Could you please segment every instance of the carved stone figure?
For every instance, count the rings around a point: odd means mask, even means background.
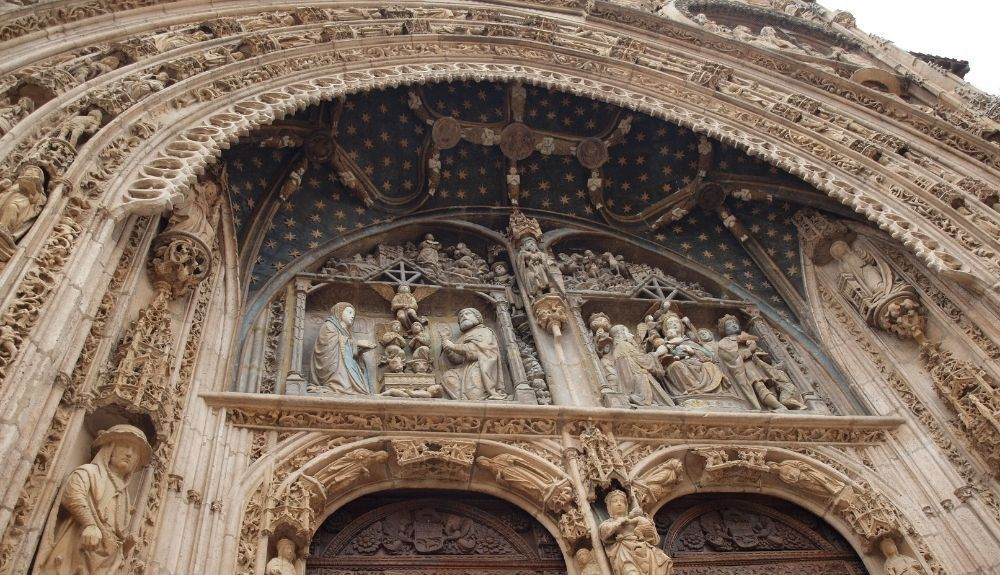
[[[416,263],[422,265],[435,269],[439,266],[439,251],[441,247],[440,242],[436,241],[432,234],[426,234],[424,239],[420,244],[418,253]]]
[[[561,288],[559,280],[553,270],[555,264],[548,255],[541,250],[533,237],[525,237],[520,241],[517,257],[517,263],[523,274],[524,286],[529,297],[533,298],[544,293],[553,292]]]
[[[663,322],[665,329],[663,340],[673,359],[667,367],[667,377],[674,387],[674,391],[680,394],[711,394],[719,391],[728,383],[719,367],[715,362],[715,353],[709,348],[704,347],[685,334],[681,318],[674,312],[667,314]]]
[[[660,386],[657,378],[664,374],[661,358],[670,352],[662,345],[657,351],[647,353],[641,350],[625,325],[614,325],[609,332],[611,339],[610,362],[620,388],[628,397],[630,403],[641,406],[660,405],[674,405],[673,401]]]
[[[456,343],[447,338],[442,342],[442,347],[447,357],[456,367],[448,370],[443,374],[441,382],[450,398],[464,400],[505,399],[507,394],[504,388],[499,342],[493,330],[484,325],[481,313],[473,308],[464,308],[457,313],[457,320],[462,334]]]
[[[405,353],[404,349],[407,345],[400,321],[397,320],[392,322],[388,330],[380,336],[379,341],[384,350],[383,356],[380,360],[380,364],[385,364],[387,372],[394,373],[401,373],[405,367]]]
[[[423,324],[419,323],[414,323],[411,327],[410,331],[412,335],[409,341],[409,345],[412,355],[412,359],[407,365],[408,370],[414,373],[430,373],[433,369],[430,345],[430,338],[427,334],[423,332]]]
[[[194,184],[192,190],[185,198],[173,211],[166,231],[184,233],[192,236],[204,243],[206,248],[210,248],[214,237],[218,214],[218,203],[221,191],[219,183],[211,178],[207,178]]]
[[[719,330],[722,337],[718,344],[718,357],[726,373],[734,384],[739,387],[755,407],[762,405],[772,410],[801,409],[805,406],[801,396],[784,371],[766,361],[767,353],[757,348],[757,337],[742,331],[738,319],[728,314],[719,319]]]
[[[294,542],[287,538],[283,538],[278,541],[276,546],[278,555],[268,561],[265,570],[265,575],[296,575],[294,563],[296,556],[296,546]]]
[[[313,383],[308,390],[313,392],[352,395],[369,395],[374,391],[364,363],[361,358],[364,353],[375,347],[370,341],[354,341],[351,330],[356,314],[355,308],[348,302],[340,302],[331,307],[331,314],[324,323],[317,338],[311,362]]]
[[[673,571],[672,559],[658,546],[660,539],[652,520],[639,509],[628,512],[628,499],[624,492],[615,489],[606,496],[605,501],[610,517],[602,522],[599,527],[599,534],[616,575],[670,575]]]
[[[40,167],[33,165],[26,165],[20,171],[16,183],[8,184],[0,195],[0,236],[9,240],[12,248],[14,239],[18,239],[26,233],[35,219],[41,211],[47,199],[45,191],[45,174]]]
[[[421,316],[417,313],[418,307],[418,302],[415,296],[411,292],[411,288],[406,285],[400,285],[397,289],[397,293],[392,299],[391,303],[392,311],[400,322],[403,328],[409,331],[414,323],[418,323],[427,324],[427,318]]]
[[[601,575],[602,573],[599,565],[590,548],[579,548],[574,556],[577,568],[578,575]]]
[[[61,124],[55,137],[63,140],[70,144],[70,146],[76,147],[83,135],[95,134],[100,128],[103,116],[101,110],[93,109],[85,115],[73,116],[67,119]]]
[[[0,106],[0,137],[9,132],[15,125],[34,111],[35,107],[34,101],[30,98],[26,97],[20,97],[16,103]]]
[[[899,552],[894,540],[891,538],[885,538],[880,542],[879,546],[886,558],[884,564],[884,571],[886,575],[925,575],[925,571],[915,559]]]
[[[841,274],[851,274],[855,280],[862,284],[869,293],[881,293],[885,287],[885,280],[876,265],[874,258],[862,251],[853,248],[844,241],[838,240],[830,245],[830,255],[839,262]]]
[[[43,575],[100,575],[117,573],[124,567],[124,555],[134,543],[127,530],[132,511],[127,491],[128,483],[134,473],[149,463],[152,451],[142,430],[130,425],[120,424],[99,433],[92,447],[98,450],[91,463],[82,465],[71,472],[63,486],[44,533],[34,574]]]

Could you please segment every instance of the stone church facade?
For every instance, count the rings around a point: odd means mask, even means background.
[[[803,0],[534,0],[443,2],[41,0],[0,3],[0,452],[0,573],[546,575],[786,574],[957,575],[1000,571],[1000,102],[963,81],[964,62],[910,53],[858,29],[852,16]]]

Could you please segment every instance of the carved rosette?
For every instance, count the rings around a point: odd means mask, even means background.
[[[211,268],[211,250],[201,239],[185,232],[167,231],[160,234],[154,239],[151,256],[148,265],[148,271],[157,290],[168,290],[172,298],[178,298],[188,294],[207,276]]]

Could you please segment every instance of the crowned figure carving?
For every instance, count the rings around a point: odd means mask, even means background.
[[[600,538],[616,575],[670,575],[673,571],[673,561],[658,545],[661,540],[653,522],[640,508],[634,508],[630,513],[627,495],[623,491],[615,490],[606,495],[605,502],[610,517],[601,522],[599,529]]]

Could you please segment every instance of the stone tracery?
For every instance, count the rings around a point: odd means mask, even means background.
[[[203,179],[189,189],[207,163],[240,133],[322,99],[341,95],[356,86],[372,87],[406,83],[426,73],[442,79],[489,78],[555,85],[605,100],[633,102],[646,112],[659,105],[658,115],[678,120],[727,143],[744,147],[799,175],[826,191],[849,200],[890,232],[903,238],[944,278],[959,270],[959,277],[979,276],[966,284],[987,292],[990,274],[995,271],[995,241],[974,226],[970,230],[968,222],[990,229],[989,201],[995,194],[970,180],[956,177],[957,170],[971,167],[972,180],[989,181],[988,170],[973,164],[992,161],[989,148],[963,131],[865,88],[853,88],[833,75],[791,66],[781,52],[795,51],[783,30],[767,31],[751,44],[771,43],[762,49],[741,47],[733,42],[715,44],[837,95],[830,97],[805,90],[819,100],[786,96],[772,84],[745,77],[738,66],[730,70],[704,68],[708,88],[718,91],[706,100],[705,91],[678,90],[675,85],[639,71],[659,67],[663,74],[686,77],[693,61],[689,54],[666,57],[660,40],[640,34],[641,41],[614,36],[608,28],[580,29],[554,12],[552,17],[524,17],[505,8],[468,12],[422,8],[309,9],[278,9],[274,13],[248,16],[236,13],[202,24],[176,27],[111,44],[109,48],[77,50],[58,67],[16,70],[16,87],[8,94],[8,103],[17,102],[8,115],[0,115],[10,126],[0,123],[0,148],[8,152],[7,172],[14,175],[34,157],[49,160],[48,201],[22,243],[14,242],[4,278],[24,277],[22,284],[10,284],[13,297],[0,328],[0,356],[5,384],[0,389],[12,390],[11,378],[42,355],[35,351],[34,326],[46,326],[52,310],[60,309],[62,295],[69,289],[57,288],[62,274],[75,276],[72,285],[83,285],[78,269],[90,263],[86,248],[111,238],[111,217],[119,218],[117,226],[133,225],[128,214],[158,214],[165,207],[176,205],[175,215],[196,207],[203,200],[211,204],[211,179]],[[657,336],[665,341],[643,352],[655,354],[662,344],[668,353],[661,356],[667,362],[659,381],[655,373],[650,385],[663,386],[697,382],[691,389],[703,392],[706,382],[716,382],[711,357],[720,342],[701,337],[696,328],[710,325],[726,311],[753,325],[743,344],[750,356],[760,357],[748,347],[752,337],[761,340],[773,358],[763,362],[775,368],[780,355],[787,380],[757,364],[766,377],[756,378],[779,402],[784,391],[786,401],[808,406],[809,418],[823,400],[833,405],[837,413],[865,413],[856,403],[864,403],[840,390],[837,373],[814,350],[805,351],[795,332],[786,330],[797,320],[808,323],[802,302],[796,302],[796,291],[808,298],[808,288],[794,283],[776,287],[774,297],[785,301],[789,308],[784,318],[779,312],[786,310],[764,309],[763,314],[742,309],[747,293],[725,288],[724,274],[709,274],[701,267],[691,274],[673,278],[674,266],[657,260],[644,277],[634,267],[645,258],[620,257],[621,249],[582,251],[567,250],[558,238],[560,221],[541,217],[546,230],[553,235],[524,248],[537,256],[532,263],[537,291],[524,280],[528,266],[517,266],[520,244],[503,245],[503,238],[493,238],[501,250],[451,241],[451,252],[439,253],[431,242],[422,259],[419,248],[409,256],[415,269],[401,266],[394,281],[385,276],[378,285],[391,289],[394,297],[407,282],[398,281],[408,274],[425,272],[429,283],[450,285],[416,305],[403,304],[392,310],[391,297],[380,304],[384,307],[376,313],[379,295],[365,292],[371,299],[362,318],[367,321],[379,317],[390,322],[382,333],[388,343],[380,350],[385,365],[372,365],[372,374],[385,377],[393,374],[426,375],[435,369],[434,331],[420,326],[442,323],[444,315],[434,317],[435,306],[452,312],[464,305],[477,307],[497,339],[496,348],[503,359],[506,401],[497,401],[497,409],[517,407],[513,404],[624,405],[616,398],[613,371],[603,370],[599,350],[604,343],[599,326],[592,330],[584,323],[591,313],[604,313],[609,320],[605,332],[609,338],[613,332],[620,337],[645,320],[649,304],[673,293],[697,338],[675,327],[671,335],[663,324],[647,326],[650,344]],[[158,288],[157,304],[144,301],[142,282],[134,274],[115,290],[138,294],[131,309],[101,301],[102,315],[111,310],[112,325],[129,325],[133,310],[156,311],[160,316],[145,314],[135,323],[135,333],[144,333],[143,323],[160,325],[168,329],[152,330],[157,337],[124,338],[121,348],[136,341],[163,352],[172,348],[178,352],[178,365],[166,354],[168,369],[145,370],[157,384],[156,393],[174,392],[169,406],[157,405],[150,395],[128,409],[152,415],[166,442],[158,447],[157,465],[143,486],[153,493],[141,536],[142,539],[130,568],[137,572],[144,568],[143,561],[156,555],[156,534],[162,529],[155,520],[163,514],[163,500],[186,489],[188,495],[183,509],[215,515],[229,507],[222,494],[209,495],[212,485],[197,485],[202,472],[183,458],[174,460],[180,428],[207,426],[217,414],[208,414],[190,391],[222,388],[201,381],[225,381],[219,370],[210,375],[204,366],[210,359],[199,359],[199,354],[218,359],[215,348],[224,348],[231,343],[212,329],[202,338],[206,314],[220,306],[223,283],[232,302],[239,300],[235,267],[227,267],[237,249],[225,231],[217,244],[214,229],[201,242],[164,235],[155,242],[152,274],[179,280],[169,290]],[[298,276],[284,295],[265,301],[279,292],[273,285],[259,288],[267,297],[252,305],[271,310],[263,326],[246,325],[247,331],[262,330],[246,340],[248,348],[265,350],[249,357],[262,358],[263,372],[240,380],[235,389],[289,394],[289,389],[305,391],[307,374],[301,360],[308,358],[308,344],[297,351],[288,343],[313,337],[315,325],[300,311],[313,309],[313,298],[346,290],[359,308],[362,303],[346,278],[321,270],[317,260],[301,266],[282,279]],[[434,183],[434,202],[448,191],[449,151],[468,151],[470,142],[501,150],[508,156],[536,155],[542,163],[574,154],[592,204],[614,221],[628,221],[623,215],[625,203],[601,191],[611,190],[617,177],[593,173],[606,164],[609,152],[643,131],[641,119],[622,117],[611,136],[579,140],[575,153],[568,148],[572,142],[552,135],[537,138],[519,127],[504,135],[505,123],[483,130],[470,130],[454,143],[456,130],[439,118],[434,143],[437,148],[426,160],[426,175]],[[305,398],[301,409],[248,416],[248,412],[231,411],[232,421],[264,422],[272,430],[254,433],[255,454],[276,439],[277,429],[348,425],[361,430],[380,429],[382,425],[399,430],[409,425],[443,433],[472,433],[475,429],[530,435],[550,428],[553,423],[539,412],[537,418],[513,418],[503,421],[464,414],[458,417],[448,411],[422,414],[412,420],[400,414],[345,415],[343,419],[331,418],[330,408],[341,405],[334,398]],[[309,172],[329,157],[345,189],[361,206],[388,205],[393,201],[377,184],[360,177],[329,136],[289,132],[259,135],[279,152],[309,142],[299,159],[292,162],[282,184],[273,193],[281,202],[302,196],[309,186]],[[814,419],[793,430],[788,424],[765,429],[761,424],[707,426],[697,430],[668,418],[607,422],[609,433],[630,429],[645,437],[696,437],[710,440],[716,434],[744,434],[747,438],[775,437],[777,441],[867,441],[864,437],[880,438],[884,432],[848,431],[832,422],[817,423]],[[751,240],[757,233],[749,210],[734,213],[732,205],[701,204],[706,195],[698,185],[684,190],[687,196],[682,203],[658,206],[650,214],[656,217],[655,225],[667,227],[684,225],[684,218],[705,207],[758,261],[765,279],[781,283],[773,261],[761,257],[767,248],[755,251]],[[920,161],[920,155],[899,145],[899,138],[870,129],[871,118],[845,123],[838,96],[856,100],[861,106],[882,110],[932,137],[915,136],[911,147],[929,146],[932,139],[945,140],[974,160],[946,157],[946,166]],[[70,380],[73,385],[59,413],[78,409],[72,417],[76,427],[83,413],[121,405],[122,392],[129,389],[109,381],[86,366],[104,363],[90,356],[105,354],[110,347],[86,342],[87,356]],[[674,26],[670,19],[628,11],[607,3],[586,7],[594,20],[638,24],[642,29],[662,31],[670,43],[678,38],[695,45],[707,45],[705,35]],[[38,23],[60,18],[83,21],[85,29],[105,16],[113,5],[102,4],[79,15],[45,8],[37,20],[10,23],[25,12],[0,16],[0,38],[19,39]],[[771,461],[778,480],[818,496],[838,490],[842,479],[831,479],[815,469],[786,461]],[[920,308],[901,304],[874,315],[887,319],[877,327],[919,340],[918,334],[939,329],[933,319],[922,318]],[[841,251],[845,274],[853,276],[858,300],[877,300],[879,289],[894,283],[870,272],[874,267],[859,252]],[[401,50],[393,43],[399,33],[408,35],[407,42],[426,33],[467,35],[469,31],[482,32],[481,42],[429,51],[417,43]],[[507,199],[526,206],[537,180],[532,180],[530,170],[501,165],[497,171],[502,175]],[[582,499],[567,507],[558,518],[561,533],[569,540],[585,540],[592,523]],[[991,391],[989,367],[981,375],[980,390],[968,396],[957,394],[951,407],[960,413],[969,431],[980,422],[968,408]],[[631,495],[655,498],[653,494],[675,485],[677,466],[666,466],[643,477],[644,485]],[[418,52],[454,61],[447,66],[379,68],[376,62]],[[797,2],[774,5],[790,17],[831,19],[836,30],[851,24],[848,17],[807,10]],[[359,274],[353,278],[379,282],[364,274],[390,270],[372,266],[362,251],[362,258],[334,261],[330,269]],[[654,100],[645,88],[704,106],[709,116],[690,116],[664,100]],[[336,37],[339,43],[334,55],[293,56],[283,61],[285,49],[306,52],[318,41],[327,42]],[[169,151],[161,158],[142,166],[141,180],[133,178],[141,161],[131,152],[156,133],[155,142],[141,151],[147,156],[156,148]],[[884,532],[883,521],[862,508],[851,511],[861,529],[873,535]],[[380,52],[355,50],[352,41],[376,33],[392,39]],[[370,71],[348,71],[341,77],[327,76],[322,66],[364,59]],[[452,447],[431,442],[424,451],[456,468],[473,455],[448,458]],[[23,539],[22,524],[16,524],[6,534],[0,564],[7,565],[14,549]],[[162,113],[153,124],[131,126],[125,133],[128,118],[136,116],[137,104]],[[205,103],[203,118],[213,119],[196,130],[188,130],[179,118]],[[876,193],[854,193],[849,182],[862,182],[866,169],[876,174],[866,184],[892,192],[880,199]],[[486,293],[490,299],[434,304],[434,297],[457,297],[464,288]],[[57,472],[45,473],[46,465],[36,465],[39,481],[25,486],[24,502],[36,499],[40,481],[52,481]],[[762,193],[736,184],[722,186],[729,197],[760,201]],[[565,366],[592,366],[579,368],[588,373],[587,384],[567,388]],[[524,99],[532,97],[524,91],[512,90],[513,120],[524,126]],[[95,167],[74,163],[76,149],[101,150]],[[825,160],[802,161],[781,148],[787,141]],[[548,42],[557,62],[541,64],[537,47],[519,43]],[[243,438],[219,421],[219,433],[232,434],[232,446],[224,448],[241,453]],[[751,450],[744,453],[749,470],[763,477],[768,475]],[[181,487],[182,474],[172,474],[167,482],[164,468],[188,467],[190,489]],[[487,54],[498,60],[489,64],[467,62],[454,54]],[[290,84],[280,74],[313,67],[312,80],[301,76]],[[946,374],[935,374],[938,389],[958,389],[962,382],[947,380]],[[710,162],[710,155],[720,155],[720,149],[708,150],[699,142],[696,163]],[[607,77],[636,72],[629,82],[588,80],[607,72]],[[260,56],[262,67],[243,79],[244,63]],[[486,453],[488,461],[525,461],[523,453],[499,458],[499,454]],[[406,401],[420,397],[420,386],[402,385]],[[945,350],[936,356],[928,346],[925,362],[945,357],[947,365],[956,365]],[[899,301],[920,304],[920,295],[905,289]],[[237,104],[221,103],[221,96],[243,89]],[[712,101],[743,102],[731,110],[712,108]],[[790,131],[770,120],[778,116],[800,125]],[[123,29],[137,30],[127,11],[114,17],[122,17]],[[325,288],[302,276],[319,269]],[[238,248],[248,264],[256,255],[241,243]],[[686,410],[703,408],[692,398],[680,400]],[[604,557],[597,541],[579,543],[591,547],[599,560]],[[969,472],[967,461],[961,475],[972,483],[978,472]],[[172,133],[184,135],[173,142],[162,128],[171,125]],[[262,514],[271,504],[261,498],[255,505]],[[504,51],[491,44],[517,39]],[[90,396],[99,381],[108,393]],[[903,554],[915,554],[913,543],[903,543]],[[211,117],[208,105],[214,98],[216,111],[231,107]],[[496,231],[504,227],[494,215],[489,225]],[[188,304],[187,319],[181,320],[178,308]],[[740,135],[754,123],[757,136]],[[251,95],[248,88],[257,81],[260,95]],[[374,322],[364,328],[376,335],[380,327]],[[967,207],[954,202],[954,193],[968,201]],[[194,289],[196,296],[188,303],[181,297]],[[93,87],[94,92],[81,100],[72,99]],[[242,558],[255,552],[249,547],[240,547]],[[33,40],[26,36],[16,46],[29,46]],[[850,62],[837,64],[839,72],[850,69]],[[20,489],[22,474],[15,478],[13,489]],[[25,62],[22,52],[16,52],[14,62]],[[393,330],[391,319],[400,321],[400,331]],[[289,26],[304,26],[302,31],[282,30]],[[107,200],[112,196],[125,199],[117,204]],[[252,236],[251,242],[264,241],[264,235]],[[633,340],[635,347],[647,345],[645,340]],[[727,302],[711,302],[713,293]],[[424,331],[429,339],[428,346],[420,341]],[[196,229],[187,230],[194,239],[200,235]],[[55,363],[45,373],[63,369]],[[57,394],[48,403],[53,406],[60,402]],[[126,184],[133,187],[124,196],[121,191]],[[585,72],[566,72],[572,65]],[[814,389],[828,390],[822,399]],[[960,115],[953,111],[942,115],[953,118]],[[934,438],[945,450],[947,441]],[[51,138],[36,146],[38,137]],[[831,121],[824,127],[816,117]],[[151,240],[156,226],[144,237]],[[59,437],[57,421],[52,437]],[[140,219],[141,225],[149,226],[149,219]],[[25,563],[24,549],[17,560]],[[52,388],[60,394],[62,382]],[[569,9],[584,9],[570,2]],[[909,266],[920,265],[904,257]],[[597,264],[596,278],[589,272]],[[329,256],[330,249],[315,251]],[[821,173],[829,168],[836,176]],[[118,255],[107,255],[111,264]],[[256,513],[248,506],[248,518]],[[212,79],[199,73],[212,72]],[[212,48],[200,43],[212,41]]]

